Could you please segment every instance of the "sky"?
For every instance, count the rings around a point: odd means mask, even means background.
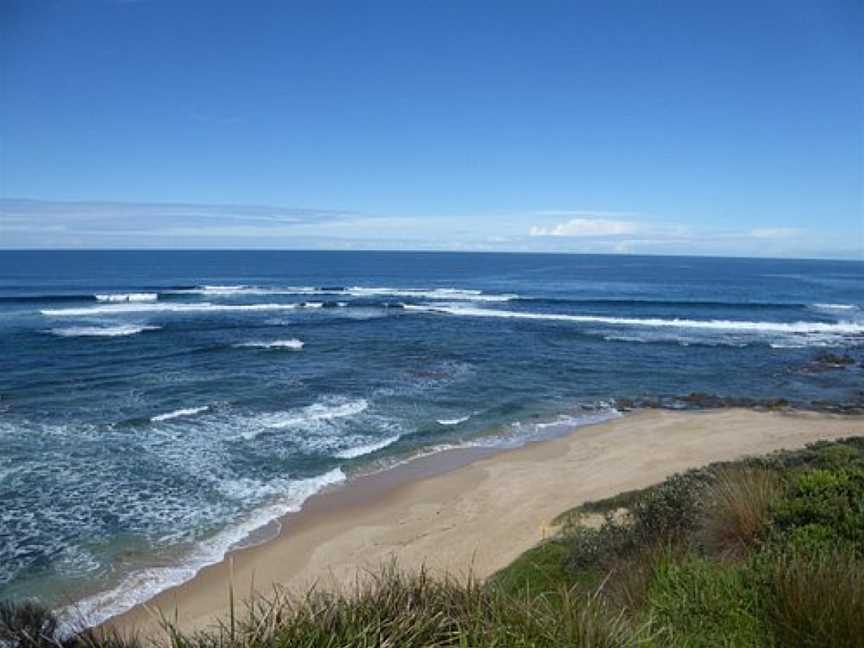
[[[0,248],[205,248],[466,250],[853,258],[864,259],[864,0],[633,1],[433,2],[146,0],[0,0]]]

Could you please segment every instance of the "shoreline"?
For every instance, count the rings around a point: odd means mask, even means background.
[[[308,498],[300,511],[282,517],[279,535],[263,543],[231,550],[222,561],[205,567],[185,583],[164,590],[148,601],[108,620],[102,627],[151,636],[159,635],[158,613],[175,620],[184,631],[204,628],[227,614],[229,585],[240,602],[252,592],[268,595],[277,584],[299,593],[314,585],[325,588],[349,586],[364,569],[374,569],[393,558],[408,569],[425,565],[435,571],[486,578],[549,535],[551,521],[560,513],[583,502],[650,485],[680,471],[718,461],[804,445],[817,440],[864,434],[863,417],[796,411],[771,412],[740,409],[676,412],[665,410],[643,410],[613,420],[576,428],[563,437],[536,441],[515,449],[472,447],[445,450],[352,479],[349,487],[329,488]]]
[[[347,487],[375,493],[392,488],[400,484],[447,472],[482,458],[529,444],[563,437],[577,429],[619,418],[624,414],[604,403],[600,407],[575,414],[560,415],[555,419],[510,424],[508,434],[494,427],[495,433],[484,434],[465,440],[418,447],[406,454],[386,457],[348,470],[344,465],[296,483],[307,482],[313,489],[296,503],[276,502],[253,511],[247,519],[224,529],[209,540],[197,544],[190,553],[195,558],[140,568],[112,587],[81,596],[65,595],[68,603],[57,612],[66,619],[70,627],[100,627],[157,597],[164,592],[183,585],[203,570],[227,560],[234,553],[268,543],[279,537],[285,525],[300,513],[309,511],[309,500],[321,495],[341,491]],[[282,510],[272,514],[273,508]],[[256,516],[263,519],[255,523]]]

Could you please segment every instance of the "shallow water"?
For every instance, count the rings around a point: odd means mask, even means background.
[[[273,518],[299,507],[309,495],[357,470],[428,449],[463,443],[515,445],[558,429],[615,416],[614,399],[704,392],[728,396],[844,403],[861,399],[861,365],[821,372],[813,362],[819,352],[847,353],[861,360],[864,342],[864,263],[853,262],[705,259],[676,257],[391,253],[231,252],[0,252],[0,597],[42,596],[53,605],[89,597],[93,617],[118,610],[173,582],[183,580]]]

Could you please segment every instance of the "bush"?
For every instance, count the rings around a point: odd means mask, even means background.
[[[701,513],[701,495],[714,478],[709,470],[694,470],[683,474],[676,474],[657,486],[641,491],[638,497],[633,498],[628,514],[623,517],[607,512],[605,521],[598,530],[578,525],[578,517],[571,515],[562,532],[563,537],[569,548],[567,563],[572,572],[576,573],[587,568],[599,568],[607,572],[619,561],[659,546],[674,545],[689,542],[689,537],[699,524]],[[603,503],[593,503],[593,507],[601,507]]]
[[[705,468],[674,475],[655,488],[646,492],[645,496],[636,501],[630,511],[632,517],[635,540],[640,546],[649,546],[665,543],[683,542],[699,525],[701,518],[701,505],[703,492],[714,480],[714,474]]]
[[[864,468],[856,466],[847,468],[810,470],[794,476],[789,494],[774,509],[775,543],[781,544],[791,543],[803,551],[818,552],[844,544],[855,548],[859,555],[864,555]]]

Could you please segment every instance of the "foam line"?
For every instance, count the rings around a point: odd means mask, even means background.
[[[826,333],[854,335],[864,333],[864,323],[845,322],[833,323],[800,321],[791,323],[723,320],[706,320],[647,318],[632,318],[511,311],[477,308],[449,306],[426,306],[404,305],[407,310],[447,314],[458,316],[497,318],[507,318],[606,324],[618,326],[632,326],[666,328],[682,328],[752,332],[795,333]]]

